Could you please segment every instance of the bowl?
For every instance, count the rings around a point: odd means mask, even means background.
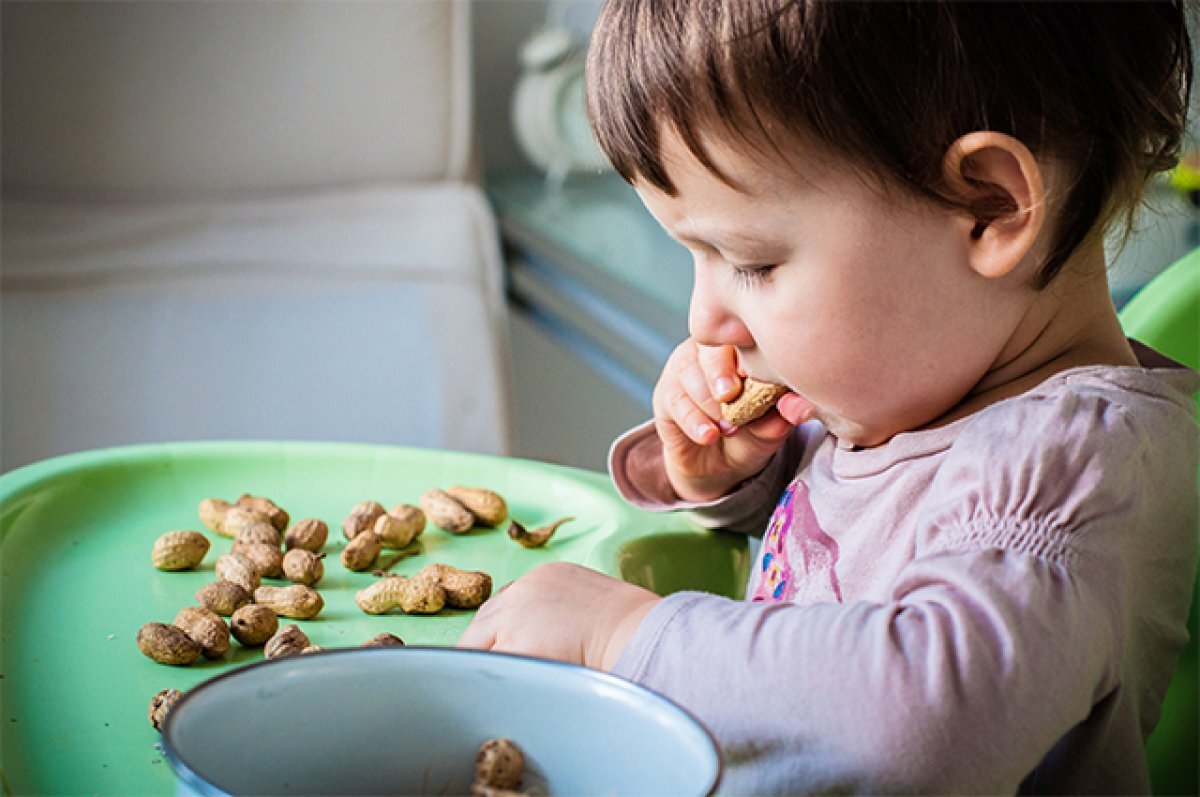
[[[527,763],[521,791],[545,795],[669,795],[684,797],[713,794],[721,773],[721,758],[712,736],[694,717],[659,694],[609,674],[577,666],[520,656],[454,648],[405,647],[334,650],[259,662],[218,676],[191,689],[173,706],[164,723],[163,745],[182,795],[255,794],[355,794],[454,795],[471,793],[477,749],[487,739],[507,737],[522,747]]]

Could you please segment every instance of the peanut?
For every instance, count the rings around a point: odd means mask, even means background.
[[[324,601],[318,592],[308,586],[300,584],[294,584],[287,587],[260,586],[254,593],[254,600],[256,604],[271,608],[281,617],[306,620],[318,616],[324,605]]]
[[[177,700],[184,694],[180,691],[175,689],[167,688],[159,691],[153,696],[149,706],[149,718],[152,725],[156,730],[161,730],[167,715]]]
[[[446,594],[445,603],[452,608],[469,609],[476,609],[490,597],[492,589],[492,577],[483,571],[464,571],[445,564],[433,563],[423,568],[415,577],[416,580],[430,581],[440,586]]]
[[[371,531],[366,531],[356,535],[344,548],[341,555],[341,561],[346,568],[352,571],[360,572],[369,569],[380,553],[382,545],[378,537]]]
[[[264,647],[264,658],[270,659],[299,654],[306,648],[310,647],[312,643],[305,633],[294,624],[290,624],[280,630],[268,639]]]
[[[218,498],[208,498],[201,501],[199,505],[199,516],[205,527],[220,534],[224,534],[221,530],[227,512],[232,508],[233,504]]]
[[[516,789],[521,784],[524,768],[524,758],[522,750],[515,742],[506,738],[486,740],[477,751],[475,766],[476,772],[475,785],[504,790]]]
[[[188,606],[180,610],[174,619],[174,625],[181,629],[200,645],[201,652],[207,659],[214,660],[222,658],[229,649],[230,630],[224,621],[213,611],[201,606]]]
[[[394,634],[384,632],[373,637],[360,645],[360,647],[394,647],[405,646],[403,640]]]
[[[359,607],[368,614],[382,614],[397,608],[408,614],[432,614],[442,609],[446,602],[446,591],[435,582],[427,579],[407,578],[399,576],[385,576],[356,594],[355,600]]]
[[[545,526],[531,530],[527,530],[515,518],[511,521],[508,530],[508,536],[519,544],[526,548],[534,548],[544,546],[559,527],[564,524],[573,520],[573,517],[566,517],[557,520]]]
[[[231,552],[218,557],[215,566],[215,571],[219,578],[236,584],[244,589],[248,594],[253,595],[254,591],[260,584],[260,575],[254,562],[242,553]]]
[[[454,534],[463,534],[470,530],[475,522],[475,516],[460,502],[441,489],[431,488],[420,496],[420,507],[431,521],[440,528]]]
[[[239,506],[232,506],[225,514],[217,530],[218,533],[231,538],[236,538],[241,530],[257,523],[270,523],[270,519],[266,514]]]
[[[506,502],[498,493],[484,488],[456,485],[447,489],[445,492],[468,509],[481,525],[491,527],[499,526],[508,516],[508,510]]]
[[[387,513],[378,517],[372,530],[386,548],[404,548],[424,532],[425,516],[420,508],[406,504],[398,504]]]
[[[259,497],[248,494],[242,494],[237,500],[235,505],[258,512],[268,517],[271,524],[281,533],[286,529],[290,520],[289,514],[270,499],[263,497]]]
[[[141,627],[137,635],[137,645],[146,656],[161,664],[174,665],[183,665],[192,664],[200,655],[202,647],[183,630],[175,626],[157,622],[150,622]]]
[[[285,533],[285,545],[288,550],[299,548],[313,552],[319,552],[326,542],[328,537],[328,525],[322,520],[311,518],[300,521]]]
[[[764,382],[751,377],[747,377],[738,396],[731,402],[722,403],[721,412],[723,419],[734,426],[742,426],[765,415],[789,389],[785,386]]]
[[[300,548],[296,548],[289,551],[283,556],[282,565],[283,574],[289,581],[309,586],[315,586],[324,576],[323,553],[319,554]]]
[[[235,543],[232,552],[241,554],[251,561],[260,578],[278,578],[282,576],[282,566],[283,554],[277,545],[271,545],[263,543]]]
[[[195,597],[198,603],[211,610],[218,615],[227,617],[234,614],[237,610],[249,603],[251,596],[244,588],[230,581],[219,580],[205,585],[196,592]]]
[[[233,637],[242,645],[248,647],[262,646],[277,632],[279,624],[277,612],[266,606],[249,604],[240,608],[233,613],[230,622]]]
[[[187,530],[165,532],[156,540],[152,549],[151,560],[154,567],[166,571],[179,571],[193,568],[202,561],[210,546],[208,538],[200,532]]]
[[[270,523],[264,521],[240,528],[235,537],[235,544],[265,544],[279,549],[281,543],[280,532]]]
[[[343,523],[344,536],[351,541],[362,532],[372,529],[378,517],[387,512],[382,505],[374,501],[364,501],[353,507],[350,514]]]

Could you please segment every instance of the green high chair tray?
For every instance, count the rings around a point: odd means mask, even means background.
[[[213,564],[232,542],[203,529],[196,512],[200,501],[211,496],[233,501],[243,492],[270,497],[299,519],[316,516],[330,524],[325,576],[318,586],[326,607],[315,620],[297,621],[315,644],[328,648],[357,645],[383,631],[394,633],[412,645],[453,645],[473,613],[446,609],[434,616],[366,615],[354,604],[354,593],[376,579],[371,573],[351,573],[340,564],[341,522],[357,502],[415,503],[426,488],[465,484],[489,487],[507,497],[511,516],[531,528],[572,515],[544,548],[524,549],[508,538],[504,528],[475,530],[458,537],[429,525],[416,544],[421,554],[395,563],[392,572],[409,575],[432,561],[491,573],[497,588],[540,563],[558,560],[582,563],[664,594],[682,589],[699,589],[739,597],[750,568],[745,537],[702,530],[681,516],[645,514],[622,503],[602,474],[522,460],[384,446],[278,442],[234,442],[150,445],[86,452],[38,463],[0,477],[0,782],[4,794],[170,794],[175,784],[147,715],[150,698],[163,687],[185,690],[210,677],[262,658],[262,651],[234,644],[225,659],[172,668],[143,657],[134,640],[139,628],[148,621],[171,622],[179,609],[193,603],[196,589],[215,579]],[[204,530],[213,546],[194,571],[160,572],[150,565],[154,539],[171,529]]]
[[[1156,794],[1196,795],[1200,789],[1200,656],[1198,652],[1198,617],[1200,613],[1200,583],[1194,589],[1188,628],[1190,639],[1181,656],[1163,705],[1159,722],[1146,746],[1153,788]],[[1196,249],[1167,268],[1135,295],[1120,313],[1121,323],[1127,335],[1192,368],[1200,368],[1200,249]],[[1197,415],[1200,419],[1200,396],[1197,396]]]

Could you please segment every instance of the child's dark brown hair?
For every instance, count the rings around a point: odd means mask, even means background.
[[[660,125],[672,126],[696,157],[719,175],[701,144],[704,134],[740,136],[745,143],[785,147],[807,137],[854,164],[937,202],[960,207],[945,187],[941,169],[945,152],[958,137],[976,130],[1002,131],[1023,141],[1037,157],[1052,158],[1066,167],[1070,183],[1057,219],[1055,243],[1039,275],[1038,288],[1048,285],[1077,247],[1124,211],[1132,213],[1150,176],[1175,164],[1183,136],[1191,82],[1191,53],[1183,0],[1150,3],[952,2],[861,2],[818,0],[607,0],[593,34],[588,63],[588,106],[597,141],[626,181],[641,180],[674,194],[660,151]]]

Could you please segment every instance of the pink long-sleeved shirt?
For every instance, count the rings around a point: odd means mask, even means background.
[[[1185,624],[1196,565],[1198,430],[1191,394],[1200,388],[1200,376],[1138,345],[1142,367],[1083,367],[1060,373],[1032,390],[941,428],[902,434],[876,449],[847,450],[815,422],[799,427],[764,472],[726,497],[704,506],[680,502],[665,479],[658,439],[649,424],[630,431],[613,445],[610,470],[622,496],[644,509],[689,509],[703,525],[764,534],[744,602],[692,591],[670,595],[650,611],[614,667],[616,673],[648,686],[691,710],[716,736],[727,760],[722,793],[1139,793],[1150,789],[1142,744],[1156,721],[1175,661],[1186,640]]]

